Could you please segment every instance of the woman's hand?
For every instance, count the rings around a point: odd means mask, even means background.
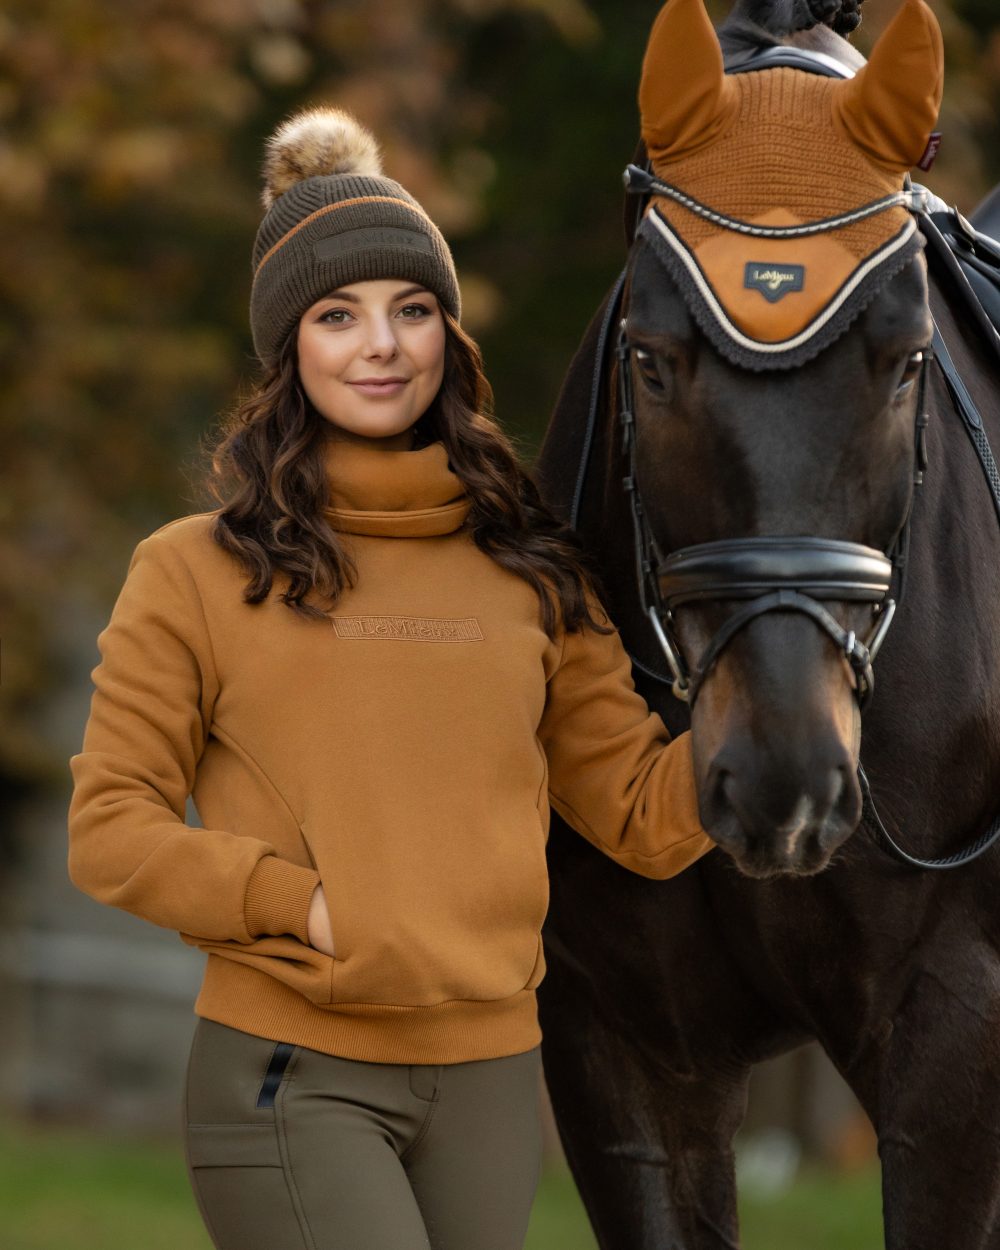
[[[326,898],[322,885],[317,885],[310,901],[307,922],[307,933],[310,945],[328,955],[333,956],[335,952]]]

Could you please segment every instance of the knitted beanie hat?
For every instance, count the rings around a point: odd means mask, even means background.
[[[410,280],[428,288],[456,320],[460,315],[460,296],[454,264],[446,241],[421,206],[400,184],[383,175],[376,141],[352,116],[338,109],[318,108],[300,111],[281,125],[267,143],[262,201],[266,211],[254,243],[250,319],[255,351],[264,365],[274,363],[286,338],[309,306],[336,288],[359,281],[392,278]]]

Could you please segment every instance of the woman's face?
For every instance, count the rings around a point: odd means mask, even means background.
[[[331,424],[331,435],[351,440],[377,440],[388,449],[410,448],[412,441],[411,427],[425,412],[436,395],[443,377],[445,348],[445,322],[435,294],[407,280],[368,280],[343,286],[312,305],[301,317],[298,329],[298,372],[304,390],[317,411]]]

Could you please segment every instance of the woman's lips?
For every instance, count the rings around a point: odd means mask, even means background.
[[[374,378],[357,380],[348,383],[355,389],[361,393],[373,397],[383,397],[397,395],[407,384],[408,379],[395,377],[382,379]]]

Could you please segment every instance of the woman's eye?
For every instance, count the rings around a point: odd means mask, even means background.
[[[430,315],[430,309],[423,305],[417,304],[409,304],[400,309],[400,315],[405,319],[418,319]]]
[[[920,373],[926,354],[924,350],[912,353],[907,359],[896,392],[896,400],[900,399],[909,393]]]
[[[332,309],[321,315],[319,319],[322,322],[328,322],[334,324],[345,324],[351,316],[350,312],[345,309]]]
[[[659,369],[656,358],[653,353],[640,348],[635,348],[634,355],[637,369],[650,388],[655,391],[660,392],[665,390],[664,381]]]

